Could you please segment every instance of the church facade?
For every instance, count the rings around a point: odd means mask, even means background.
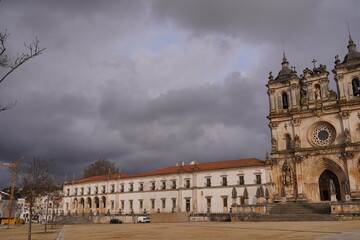
[[[317,60],[313,60],[313,69],[306,68],[301,75],[297,74],[295,67],[289,67],[289,63],[284,53],[281,70],[275,78],[270,71],[267,85],[270,109],[268,118],[271,131],[271,157],[266,160],[269,167],[268,178],[272,187],[271,195],[274,202],[284,201],[288,202],[297,201],[317,202],[328,201],[360,201],[360,54],[349,34],[348,51],[342,62],[336,55],[333,70],[337,91],[329,90],[329,72],[324,64],[315,65]]]

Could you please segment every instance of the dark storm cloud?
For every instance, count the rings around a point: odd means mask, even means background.
[[[283,40],[290,64],[296,66],[299,73],[315,58],[331,69],[333,58],[336,54],[342,56],[346,53],[347,37],[346,21],[350,22],[353,38],[360,45],[360,32],[355,28],[360,19],[358,1],[243,1],[229,0],[165,1],[161,0],[147,1],[5,1],[0,2],[0,30],[8,29],[11,34],[8,43],[9,53],[12,57],[23,50],[22,45],[38,36],[41,46],[48,48],[44,54],[25,64],[0,86],[0,103],[4,104],[18,101],[13,109],[0,115],[0,161],[13,162],[23,154],[28,162],[34,155],[54,159],[57,165],[56,172],[58,176],[76,173],[77,178],[81,177],[83,167],[100,158],[108,158],[113,161],[127,173],[138,173],[171,165],[179,161],[197,160],[203,162],[252,157],[262,158],[269,147],[269,131],[267,125],[268,102],[265,85],[269,71],[278,72],[280,68]],[[8,184],[10,171],[0,168],[0,186]]]

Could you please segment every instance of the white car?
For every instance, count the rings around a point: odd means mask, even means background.
[[[150,217],[148,216],[139,216],[138,219],[138,223],[150,223]]]

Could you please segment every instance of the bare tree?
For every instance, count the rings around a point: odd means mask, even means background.
[[[36,37],[30,44],[23,43],[27,51],[23,53],[18,53],[16,58],[14,59],[16,60],[11,60],[9,56],[6,53],[6,42],[9,36],[6,29],[5,32],[0,32],[0,67],[5,69],[3,74],[0,77],[0,83],[1,83],[13,72],[19,67],[26,62],[32,58],[33,58],[41,54],[46,48],[43,48],[39,47],[39,41]],[[3,111],[11,109],[14,105],[16,103],[12,103],[5,106],[1,105],[0,106],[0,112]]]
[[[100,159],[97,161],[87,166],[84,170],[84,178],[95,176],[97,176],[109,174],[113,174],[118,172],[118,170],[115,166],[114,163],[106,159]]]
[[[29,213],[29,221],[28,236],[28,240],[31,240],[32,220],[32,214],[34,203],[35,197],[47,195],[51,191],[52,191],[55,184],[55,179],[51,172],[54,168],[54,164],[51,160],[41,159],[38,157],[34,157],[32,162],[28,165],[25,165],[20,168],[20,184],[23,190],[23,194],[29,202],[30,206]]]

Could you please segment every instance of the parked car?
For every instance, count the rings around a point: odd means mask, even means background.
[[[150,223],[150,217],[148,216],[139,216],[138,218],[138,222],[141,223]]]
[[[122,224],[123,222],[121,220],[117,219],[111,219],[110,222],[110,224]]]

